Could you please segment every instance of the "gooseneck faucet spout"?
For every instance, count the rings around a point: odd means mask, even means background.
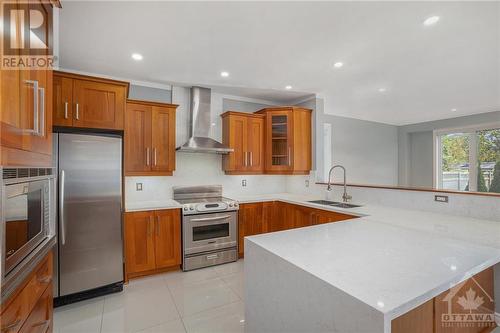
[[[330,169],[329,173],[327,190],[331,192],[332,188],[331,178],[333,170],[337,168],[341,168],[343,171],[343,197],[342,195],[343,202],[348,202],[351,198],[352,200],[352,196],[348,195],[347,191],[346,170],[344,166],[340,165],[335,165]]]

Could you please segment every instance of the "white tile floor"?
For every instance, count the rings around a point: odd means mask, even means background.
[[[232,333],[243,332],[244,322],[243,283],[243,259],[238,262],[189,272],[172,272],[139,279],[131,280],[129,284],[125,286],[123,292],[77,303],[54,309],[54,333],[67,333],[71,332],[92,333],[111,333],[134,332],[149,333],[178,332],[225,332]]]
[[[134,280],[124,287],[124,292],[56,308],[54,314],[54,333],[162,333],[189,333],[193,332],[236,333],[244,331],[244,290],[243,259],[238,262],[189,272],[172,272]],[[491,333],[500,333],[499,327]]]

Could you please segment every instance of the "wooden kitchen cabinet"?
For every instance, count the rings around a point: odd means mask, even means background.
[[[18,288],[1,306],[1,314],[0,318],[1,332],[12,333],[20,332],[24,333],[45,332],[52,332],[53,318],[53,300],[52,293],[53,287],[52,283],[53,263],[52,252],[49,252],[36,267],[30,275],[22,282]]]
[[[51,158],[52,148],[52,70],[45,68],[0,70],[0,164],[4,166],[50,166],[52,162]],[[29,31],[30,14],[37,12],[41,12],[45,23],[38,29],[37,36],[40,41],[49,46],[43,53],[34,54],[34,50],[27,48],[21,48],[14,56],[49,56],[52,43],[52,26],[53,18],[51,5],[43,1],[32,1],[28,3],[19,3],[17,13],[13,17],[12,23],[18,33],[15,37],[21,40],[20,31]]]
[[[128,93],[129,84],[125,82],[56,71],[54,72],[53,125],[58,126],[97,129],[124,130],[124,116],[126,105],[126,100]]]
[[[442,315],[447,314],[450,309],[452,314],[456,314],[458,319],[461,315],[490,314],[494,315],[494,275],[493,268],[488,268],[462,283],[446,291],[432,299],[395,319],[391,323],[391,333],[485,333],[493,331],[494,327],[491,322],[460,322],[461,319],[454,323],[443,322]],[[458,303],[459,297],[466,297],[466,292],[472,292],[474,298],[467,298],[466,302],[470,304],[472,308],[476,307],[474,303],[478,296],[480,304],[478,309],[465,309]]]
[[[181,221],[179,209],[136,212],[129,212],[125,213],[124,243],[126,262],[126,277],[129,278],[151,274],[173,268],[178,267],[181,263]]]
[[[127,103],[127,107],[125,115],[124,148],[125,171],[125,176],[152,175],[172,175],[175,168],[175,114],[177,105],[129,100]]]
[[[245,236],[248,236],[260,234],[267,232],[267,221],[264,216],[264,203],[259,202],[255,203],[241,204],[238,213],[238,218],[239,248],[239,256],[242,257],[244,253],[244,242],[243,240]]]
[[[274,174],[307,174],[310,172],[312,163],[311,146],[312,139],[311,135],[311,110],[298,107],[276,107],[262,109],[256,113],[265,115],[265,173]]]
[[[356,216],[313,208],[279,201],[272,202],[261,202],[244,204],[240,204],[238,218],[239,236],[238,240],[239,246],[239,256],[243,258],[244,252],[244,237],[263,233],[280,231],[309,226],[324,223],[336,222],[356,218]]]
[[[228,111],[221,115],[223,122],[223,143],[235,151],[223,156],[223,169],[226,174],[260,174],[264,172],[264,116],[259,114]]]
[[[162,268],[180,265],[181,261],[181,232],[180,215],[179,211],[175,209],[169,210],[162,210],[154,212],[156,220],[155,225],[155,258],[156,268]]]
[[[153,233],[154,227],[154,212],[147,211],[145,212],[141,212],[125,213],[125,220],[124,231],[127,274],[132,273],[151,270],[155,269],[155,242]]]

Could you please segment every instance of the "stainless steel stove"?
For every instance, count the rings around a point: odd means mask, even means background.
[[[174,187],[174,199],[182,205],[182,214],[183,271],[185,271],[231,262],[237,260],[238,218],[237,212],[239,208],[238,202],[222,196],[222,185],[212,185],[209,186]]]

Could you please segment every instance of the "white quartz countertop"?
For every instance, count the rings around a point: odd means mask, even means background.
[[[391,320],[408,311],[477,273],[500,262],[500,222],[475,219],[418,211],[407,210],[389,207],[368,205],[352,209],[340,209],[306,202],[322,198],[285,194],[277,194],[267,196],[235,198],[242,203],[277,200],[361,216],[357,219],[247,237],[246,239],[320,279],[358,299],[383,313],[387,320]]]
[[[129,203],[125,202],[125,211],[127,212],[142,211],[155,210],[168,209],[183,208],[179,203],[172,199],[166,199],[168,200],[154,201],[145,201]]]

